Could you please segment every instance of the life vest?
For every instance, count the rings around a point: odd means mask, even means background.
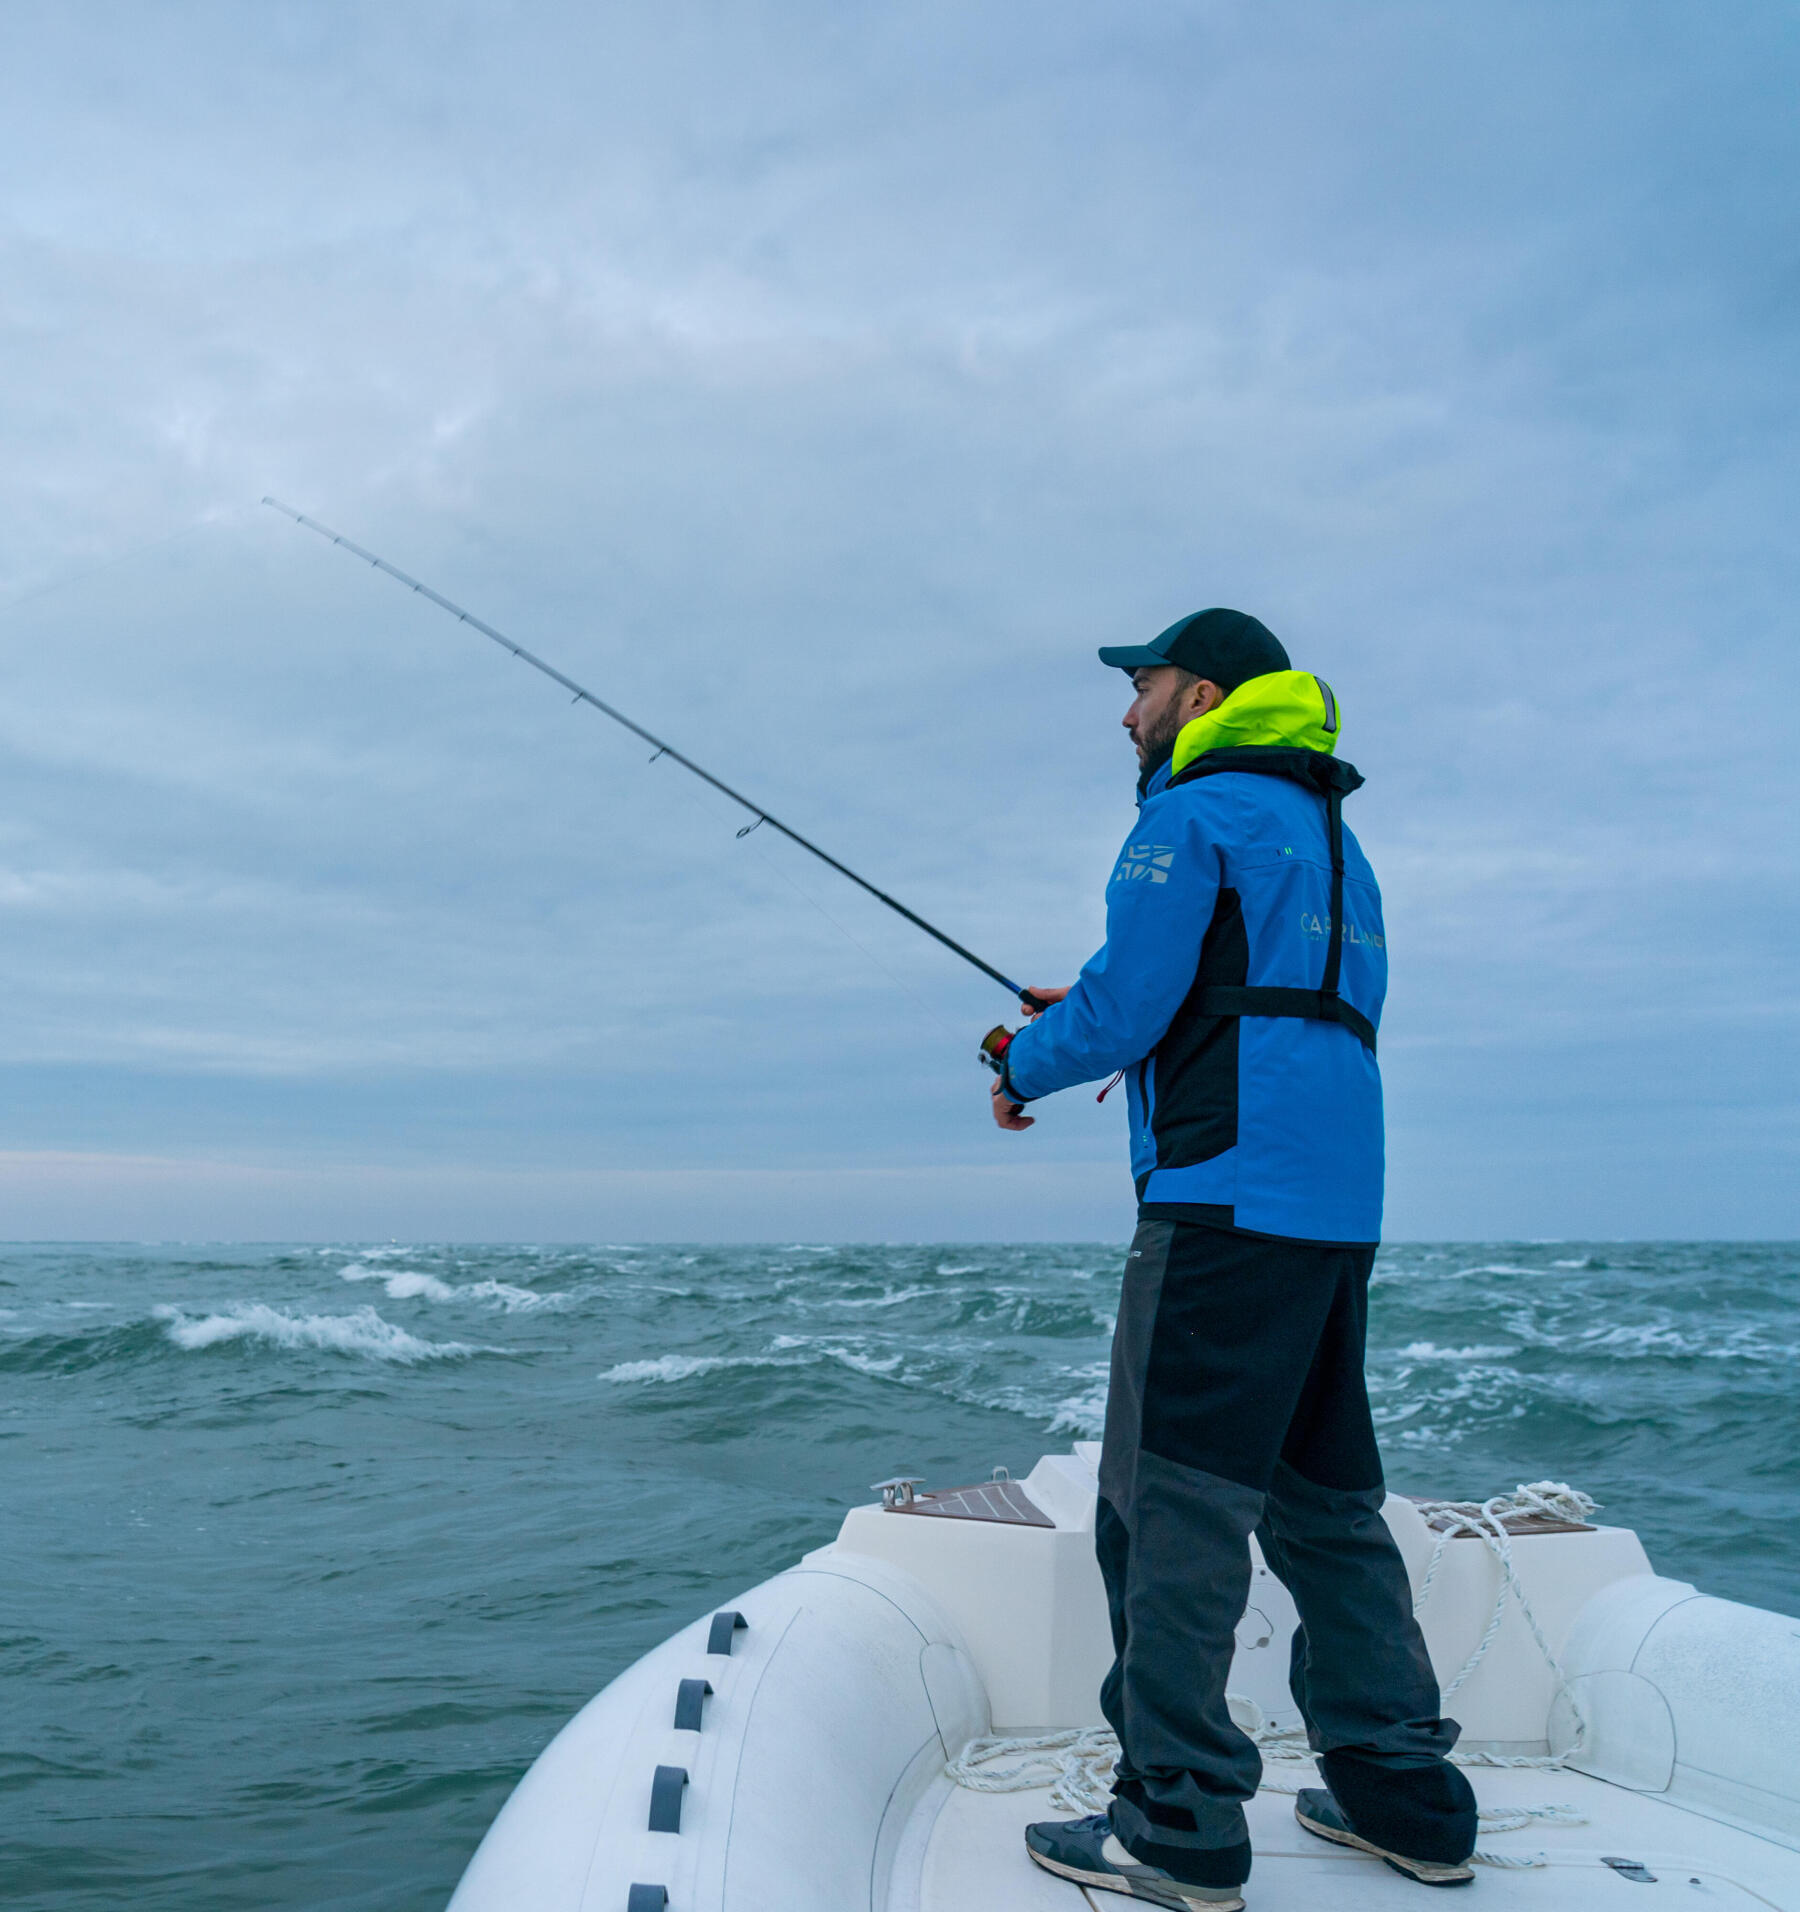
[[[1339,723],[1336,698],[1323,680],[1305,673],[1285,671],[1249,681],[1218,707],[1186,726],[1177,741],[1168,788],[1216,774],[1241,773],[1282,777],[1316,791],[1326,808],[1331,873],[1330,916],[1324,973],[1318,989],[1265,986],[1211,986],[1200,994],[1199,1013],[1214,1017],[1288,1017],[1339,1024],[1354,1033],[1372,1055],[1376,1049],[1376,1028],[1339,994],[1345,924],[1343,907],[1344,869],[1341,800],[1365,781],[1355,768],[1330,754]],[[1325,749],[1262,741],[1228,742],[1224,738],[1294,734],[1297,696],[1304,685],[1306,706],[1317,696],[1318,712],[1307,711],[1307,727],[1327,740]]]

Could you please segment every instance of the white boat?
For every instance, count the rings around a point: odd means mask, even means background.
[[[1098,1447],[1043,1458],[1028,1477],[932,1494],[889,1483],[883,1501],[851,1510],[835,1541],[678,1633],[604,1688],[539,1756],[493,1823],[451,1900],[451,1912],[1082,1912],[1128,1904],[1039,1871],[1022,1846],[1024,1824],[1081,1810],[1107,1760],[1096,1696],[1111,1650],[1093,1539]],[[1391,1495],[1384,1511],[1422,1600],[1420,1618],[1484,1815],[1473,1906],[1553,1912],[1800,1907],[1800,1621],[1704,1594],[1655,1573],[1633,1531],[1503,1510],[1470,1520]],[[1349,1912],[1418,1904],[1421,1889],[1365,1855],[1316,1840],[1293,1819],[1293,1788],[1314,1783],[1285,1678],[1295,1613],[1284,1588],[1257,1558],[1230,1683],[1234,1715],[1266,1746],[1265,1786],[1248,1808],[1256,1865],[1246,1894],[1254,1912]]]

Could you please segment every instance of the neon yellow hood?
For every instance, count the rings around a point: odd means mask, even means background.
[[[1339,733],[1340,717],[1336,697],[1322,680],[1309,673],[1293,670],[1270,673],[1247,680],[1213,709],[1189,722],[1177,735],[1169,773],[1174,777],[1203,754],[1229,746],[1292,747],[1333,754]]]

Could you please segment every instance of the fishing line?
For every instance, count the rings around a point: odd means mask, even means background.
[[[684,754],[485,621],[372,552],[271,496],[260,501],[382,572],[488,638],[572,694],[575,704],[586,703],[655,748],[655,760],[666,755],[749,813],[753,820],[738,830],[741,839],[765,823],[833,869],[1013,994],[1027,1009],[1040,1010],[1048,1005],[958,942]]]
[[[954,1029],[881,957],[852,932],[794,877],[752,842],[750,846],[762,862],[776,874],[872,963],[886,974],[897,989],[903,994],[944,1033],[959,1041],[963,1039],[961,1032]]]
[[[745,845],[764,866],[806,903],[876,967],[884,973],[894,985],[920,1012],[946,1034],[960,1041],[963,1034],[953,1028],[874,950],[862,941],[789,871],[784,868],[751,837]],[[693,786],[677,785],[694,810],[711,824],[718,820],[718,814]],[[747,831],[739,830],[736,834],[741,839],[747,838]]]
[[[86,569],[56,578],[0,602],[0,618],[19,607],[97,576],[117,566],[213,527],[216,520],[208,518],[130,548]]]

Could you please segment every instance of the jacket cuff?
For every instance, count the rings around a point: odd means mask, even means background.
[[[1021,1030],[1014,1038],[1003,1058],[998,1080],[1000,1092],[1012,1102],[1021,1106],[1034,1099],[1022,1091],[1013,1080],[1012,1069],[1013,1050],[1025,1031]]]

